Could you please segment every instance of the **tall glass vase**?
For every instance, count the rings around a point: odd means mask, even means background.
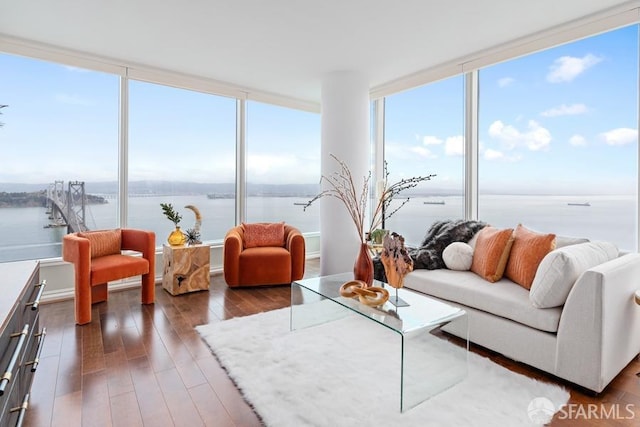
[[[374,270],[373,263],[369,249],[367,243],[361,243],[360,249],[354,265],[354,279],[361,280],[367,284],[368,286],[372,286],[374,277]]]

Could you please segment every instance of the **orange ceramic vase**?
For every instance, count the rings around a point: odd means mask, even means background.
[[[354,279],[364,281],[368,286],[372,286],[373,282],[374,274],[374,269],[372,260],[367,243],[361,243],[360,250],[356,259],[354,266]]]

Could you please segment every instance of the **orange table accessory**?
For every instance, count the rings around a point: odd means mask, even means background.
[[[369,287],[364,281],[358,280],[353,280],[343,284],[340,289],[340,295],[349,298],[357,296],[361,303],[373,307],[383,305],[389,298],[389,293],[386,289],[378,287]]]

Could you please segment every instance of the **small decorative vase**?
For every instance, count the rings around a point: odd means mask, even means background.
[[[186,241],[186,237],[182,231],[181,232],[180,226],[176,226],[175,230],[171,232],[168,238],[168,243],[172,246],[180,246],[184,245]]]
[[[361,243],[360,250],[355,262],[354,267],[354,280],[361,280],[367,284],[368,286],[372,286],[374,277],[374,269],[372,260],[367,243]]]

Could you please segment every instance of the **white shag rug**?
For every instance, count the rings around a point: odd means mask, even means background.
[[[470,351],[468,361],[468,375],[464,380],[401,414],[399,406],[399,391],[400,339],[398,334],[357,315],[305,329],[289,332],[289,308],[277,310],[200,326],[196,328],[256,412],[266,425],[276,427],[333,426],[524,426],[545,424],[569,400],[569,393],[559,386],[540,382],[512,372]],[[443,345],[452,345],[442,340]]]

